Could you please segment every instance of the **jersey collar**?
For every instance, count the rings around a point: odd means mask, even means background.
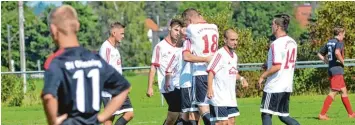
[[[232,52],[230,52],[229,48],[226,46],[223,47],[226,51],[231,57],[232,59],[234,57]]]

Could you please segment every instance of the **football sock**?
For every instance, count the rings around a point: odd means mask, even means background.
[[[320,114],[323,115],[325,115],[329,108],[333,100],[333,98],[332,97],[328,95],[325,100],[323,106],[323,107]]]
[[[352,115],[353,113],[350,102],[349,101],[348,97],[341,97],[342,99],[342,101],[349,115]]]
[[[284,123],[288,125],[300,125],[296,120],[288,116],[284,117],[285,116],[279,116],[279,119]]]
[[[211,113],[208,112],[204,113],[202,117],[203,117],[204,124],[207,125],[211,125],[210,118],[210,114]]]
[[[129,122],[126,120],[125,120],[122,116],[115,122],[115,125],[125,125]]]
[[[262,125],[272,125],[272,119],[271,121],[272,115],[271,114],[263,113],[261,114],[262,120]]]

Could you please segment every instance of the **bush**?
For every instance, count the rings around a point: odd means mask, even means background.
[[[24,98],[23,90],[23,86],[21,80],[21,78],[16,75],[11,75],[7,74],[5,75],[1,75],[1,94],[2,100],[1,98],[2,103],[6,106],[21,106],[23,98]],[[8,70],[4,67],[0,67],[2,68],[2,71],[6,71]]]
[[[28,85],[27,91],[24,97],[23,101],[23,105],[27,106],[41,104],[40,92],[42,88],[37,87],[36,85],[44,81],[41,79],[29,79],[27,82],[27,87]]]

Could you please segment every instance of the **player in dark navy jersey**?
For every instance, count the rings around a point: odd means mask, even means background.
[[[343,40],[345,36],[345,31],[342,27],[337,27],[333,30],[335,38],[328,40],[328,42],[321,48],[319,53],[318,54],[319,58],[324,61],[324,62],[329,64],[328,71],[330,83],[330,86],[331,90],[324,102],[323,107],[320,114],[319,115],[319,119],[322,120],[329,120],[329,118],[326,114],[326,113],[330,106],[335,96],[338,92],[342,92],[342,94],[341,98],[344,105],[348,113],[348,117],[351,118],[355,118],[355,112],[354,114],[351,107],[351,103],[349,101],[346,87],[343,76],[344,72],[344,44]]]
[[[68,5],[64,5],[53,10],[49,17],[49,24],[52,38],[58,49],[55,53],[48,57],[45,63],[45,84],[42,93],[43,105],[47,118],[48,124],[53,125],[63,124],[66,125],[96,125],[108,119],[123,103],[128,93],[130,86],[127,80],[120,75],[113,67],[109,65],[98,55],[93,53],[79,45],[76,34],[79,30],[79,25],[77,14],[75,9]],[[108,91],[113,97],[111,101],[105,108],[103,112],[99,114],[101,101],[101,91]]]

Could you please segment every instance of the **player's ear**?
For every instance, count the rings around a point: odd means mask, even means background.
[[[171,31],[172,27],[171,29],[171,25],[170,27],[169,25],[168,30]]]
[[[79,32],[80,28],[80,24],[77,20],[77,26],[76,24],[77,28],[76,26],[76,32]]]
[[[58,29],[54,24],[50,24],[50,31],[52,35],[53,39],[57,40],[55,39],[57,39],[57,35]]]

